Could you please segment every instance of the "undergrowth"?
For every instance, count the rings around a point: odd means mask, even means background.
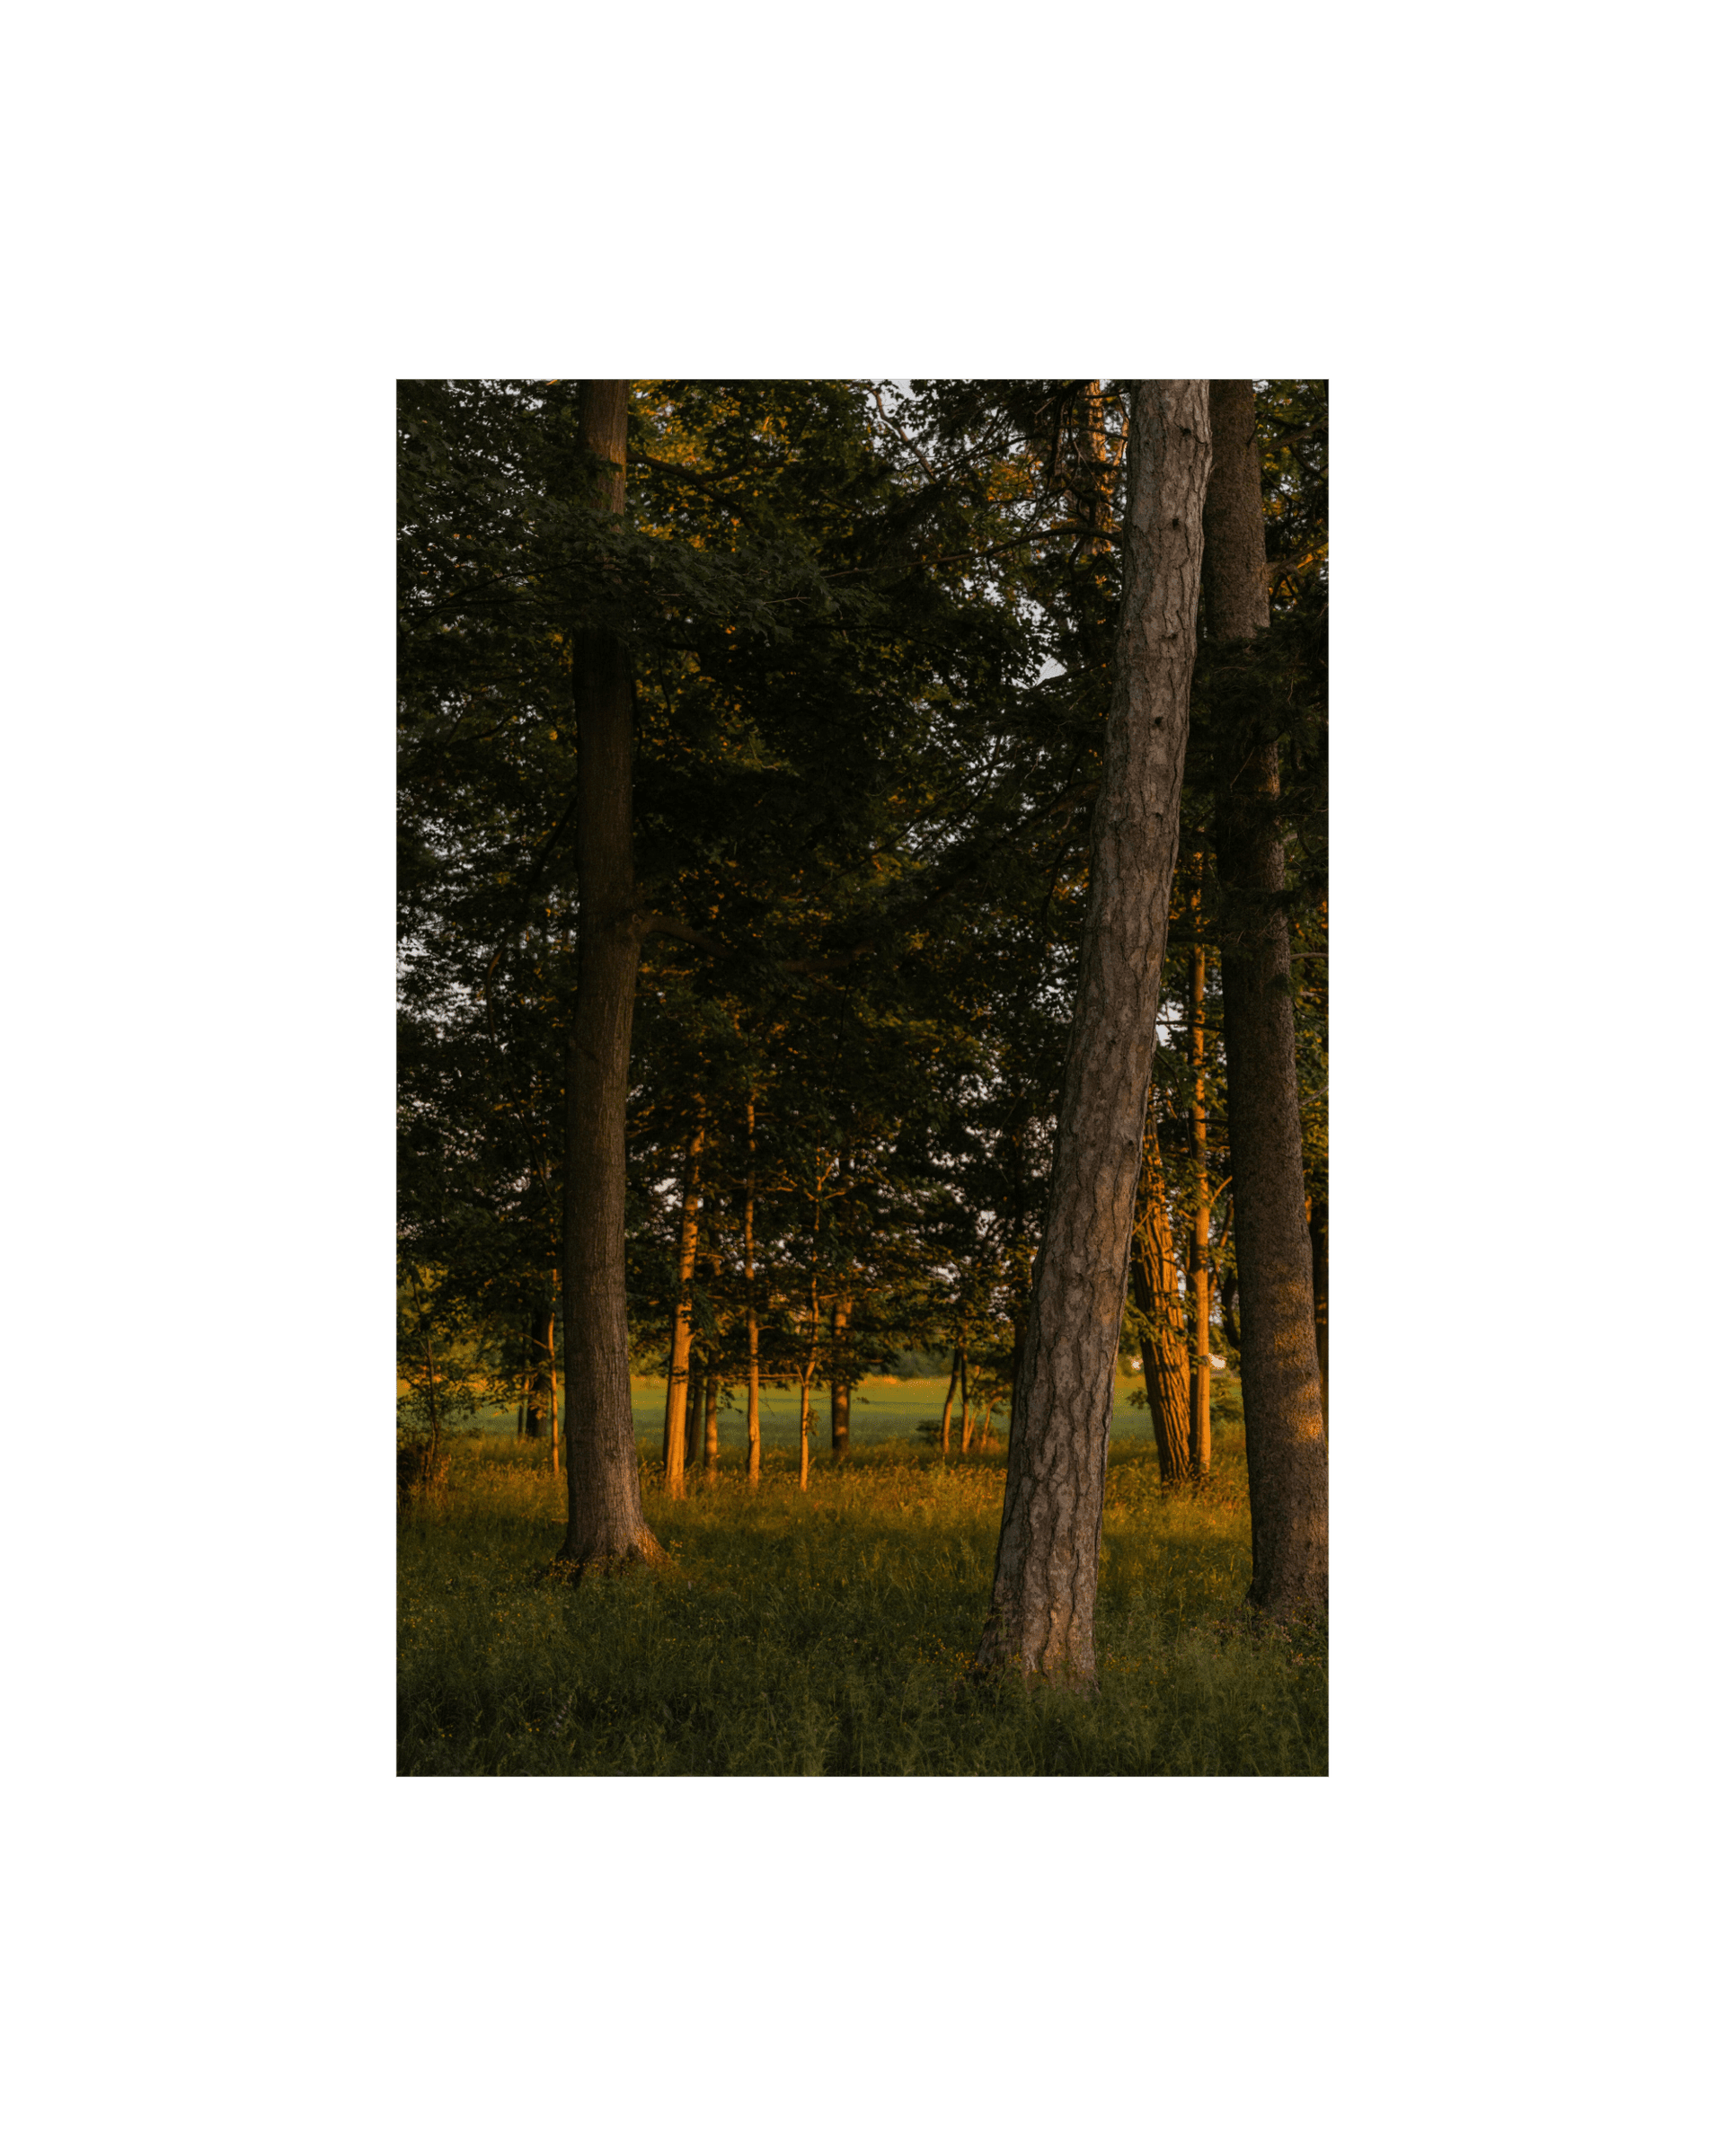
[[[1004,1472],[1001,1457],[933,1459],[915,1445],[881,1443],[837,1465],[822,1461],[808,1494],[797,1490],[794,1468],[769,1454],[761,1488],[751,1494],[735,1461],[671,1503],[645,1478],[645,1514],[674,1564],[568,1586],[544,1577],[561,1535],[562,1490],[508,1437],[455,1445],[446,1484],[412,1502],[401,1524],[399,1770],[402,1775],[1322,1775],[1326,1771],[1326,1668],[1322,1634],[1252,1628],[1243,1620],[1251,1551],[1237,1431],[1221,1427],[1213,1481],[1199,1495],[1163,1495],[1151,1446],[1119,1445],[1110,1465],[1097,1626],[1099,1683],[1095,1695],[962,1683],[990,1593]]]

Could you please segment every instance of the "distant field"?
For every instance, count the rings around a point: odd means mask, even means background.
[[[941,1418],[948,1382],[944,1377],[898,1380],[871,1378],[852,1390],[851,1439],[854,1447],[895,1440],[915,1441],[918,1422]],[[798,1392],[763,1387],[761,1396],[763,1448],[798,1448]],[[662,1430],[666,1383],[663,1378],[632,1378],[632,1395],[637,1438],[658,1440]],[[1122,1440],[1152,1440],[1154,1433],[1149,1410],[1128,1407],[1128,1397],[1142,1383],[1140,1378],[1120,1379],[1116,1386],[1113,1435]],[[742,1452],[746,1443],[745,1396],[740,1387],[734,1393],[735,1407],[719,1413],[721,1454]],[[1213,1413],[1218,1424],[1238,1415],[1238,1382],[1231,1373],[1214,1373]],[[830,1446],[830,1396],[823,1390],[814,1396],[816,1448]],[[506,1410],[483,1417],[479,1427],[490,1432],[514,1431],[515,1415]],[[995,1437],[1004,1442],[1007,1405],[1003,1400],[995,1409]],[[953,1441],[957,1441],[960,1407],[954,1399]]]

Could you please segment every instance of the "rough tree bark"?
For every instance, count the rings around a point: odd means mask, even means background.
[[[1235,1253],[1239,1284],[1242,1376],[1253,1552],[1251,1603],[1278,1620],[1327,1605],[1327,1444],[1314,1319],[1312,1251],[1305,1219],[1287,916],[1282,903],[1285,857],[1274,805],[1279,791],[1278,755],[1273,740],[1228,754],[1217,790],[1217,858],[1225,927],[1220,939]],[[1261,482],[1252,382],[1214,381],[1210,385],[1216,460],[1205,510],[1205,575],[1208,630],[1221,643],[1251,637],[1269,624]]]
[[[1112,702],[1092,827],[1090,893],[1043,1236],[1028,1312],[990,1612],[975,1661],[979,1671],[1008,1667],[1084,1687],[1094,1683],[1093,1621],[1109,1436],[1128,1248],[1154,1047],[1159,987],[1178,832],[1203,543],[1202,509],[1211,456],[1206,381],[1146,381],[1133,384],[1122,591]]]
[[[630,1392],[624,1260],[625,1109],[632,1012],[640,952],[633,874],[632,817],[632,684],[626,654],[615,636],[590,631],[578,638],[574,653],[577,730],[576,863],[580,901],[577,991],[567,1055],[563,1287],[568,1519],[560,1560],[576,1574],[664,1557],[643,1519]],[[624,511],[628,384],[589,380],[581,385],[579,445],[596,462],[598,504],[616,516]]]

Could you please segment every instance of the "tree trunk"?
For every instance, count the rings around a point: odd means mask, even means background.
[[[992,1598],[976,1662],[1085,1687],[1095,1682],[1095,1589],[1126,1270],[1155,1042],[1155,1019],[1177,849],[1203,543],[1203,489],[1209,475],[1209,384],[1190,378],[1134,381],[1119,629],[1115,644],[1115,685],[1091,835],[1091,883],[1044,1230],[1031,1294]]]
[[[1230,754],[1217,802],[1218,861],[1225,928],[1221,943],[1234,1246],[1239,1283],[1242,1377],[1253,1549],[1251,1603],[1278,1619],[1327,1604],[1327,1445],[1314,1314],[1311,1243],[1306,1231],[1287,917],[1281,904],[1285,859],[1274,808],[1280,782],[1274,739]],[[1205,510],[1207,615],[1210,633],[1222,643],[1250,637],[1269,624],[1261,466],[1252,382],[1218,381],[1211,384],[1216,441],[1215,470]]]
[[[706,1374],[704,1358],[697,1353],[691,1353],[689,1365],[689,1374],[684,1419],[685,1469],[692,1470],[700,1452],[703,1383]]]
[[[954,1348],[951,1377],[944,1404],[941,1429],[941,1442],[943,1457],[948,1454],[950,1445],[950,1427],[954,1397],[960,1380],[961,1350]]]
[[[1315,1337],[1326,1430],[1328,1420],[1327,1225],[1327,1193],[1308,1201],[1308,1226],[1312,1250]]]
[[[547,1430],[553,1365],[553,1303],[536,1303],[531,1315],[531,1376],[526,1414],[526,1434],[529,1441],[537,1444],[545,1435]]]
[[[526,1413],[533,1376],[533,1332],[531,1316],[523,1321],[522,1338],[524,1361],[520,1392],[518,1399],[517,1439],[519,1443],[526,1434]]]
[[[554,1480],[560,1473],[559,1446],[560,1437],[554,1335],[555,1321],[553,1313],[548,1313],[546,1321],[546,1343],[548,1392],[548,1419],[551,1455],[551,1471]]]
[[[1194,943],[1190,960],[1189,988],[1190,1054],[1194,1082],[1192,1138],[1194,1170],[1194,1209],[1191,1277],[1191,1331],[1189,1425],[1191,1472],[1200,1480],[1210,1471],[1210,1209],[1208,1135],[1204,1084],[1205,1029],[1205,957],[1196,940],[1199,921],[1199,903],[1195,894],[1192,909]]]
[[[1032,1282],[991,1605],[976,1660],[979,1670],[1010,1666],[1087,1687],[1094,1683],[1093,1624],[1106,1467],[1126,1272],[1151,1074],[1171,884],[1176,856],[1203,543],[1202,509],[1210,459],[1207,382],[1151,381],[1133,384],[1125,553],[1113,695],[1092,825],[1090,889],[1044,1233]]]
[[[806,1490],[809,1487],[811,1423],[812,1419],[810,1403],[818,1357],[820,1315],[818,1273],[811,1273],[808,1359],[801,1371],[800,1413],[800,1489]],[[815,1227],[818,1236],[819,1217],[818,1203],[817,1199]]]
[[[1133,1241],[1134,1292],[1147,1321],[1139,1338],[1163,1484],[1185,1483],[1190,1477],[1190,1394],[1184,1317],[1153,1100],[1146,1117],[1143,1162]]]
[[[969,1397],[968,1353],[961,1349],[960,1362],[960,1392],[961,1409],[961,1430],[960,1449],[961,1454],[967,1454],[970,1447],[971,1435],[971,1412]]]
[[[624,1259],[626,1102],[631,1033],[640,944],[635,917],[632,819],[632,684],[626,655],[614,636],[593,631],[578,638],[575,653],[578,771],[574,850],[579,894],[577,989],[567,1063],[563,1294],[567,1421],[574,1441],[567,1445],[569,1512],[561,1560],[577,1571],[662,1559],[663,1552],[643,1521],[630,1391]],[[588,381],[582,384],[578,439],[602,471],[596,488],[600,505],[619,516],[624,509],[628,383]]]
[[[709,1370],[705,1385],[703,1438],[703,1469],[709,1480],[717,1476],[720,1453],[718,1421],[718,1404],[720,1383],[716,1369]]]
[[[755,1296],[754,1199],[755,1192],[755,1105],[752,1098],[748,1104],[748,1162],[744,1215],[744,1240],[748,1342],[747,1472],[750,1486],[758,1486],[761,1469],[761,1439],[759,1398],[759,1345],[758,1317]]]
[[[832,1454],[842,1457],[849,1454],[849,1378],[843,1364],[845,1334],[850,1312],[850,1300],[846,1297],[835,1300],[832,1314],[832,1339],[833,1366],[830,1385],[830,1436]]]
[[[697,1125],[687,1144],[665,1418],[662,1463],[665,1490],[672,1498],[684,1495],[685,1434],[692,1332],[693,1287],[698,1237],[703,1131]]]

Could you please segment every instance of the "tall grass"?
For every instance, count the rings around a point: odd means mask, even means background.
[[[1094,1697],[958,1685],[979,1632],[989,1593],[1004,1476],[999,1454],[952,1460],[897,1439],[866,1446],[849,1462],[820,1464],[809,1494],[797,1490],[793,1466],[768,1454],[761,1488],[750,1493],[735,1462],[674,1504],[645,1476],[645,1512],[675,1565],[568,1586],[543,1577],[559,1540],[563,1493],[509,1437],[457,1443],[445,1488],[413,1502],[401,1527],[400,1773],[414,1775],[739,1774],[1324,1774],[1327,1724],[1323,1639],[1314,1634],[1256,1633],[1241,1621],[1250,1562],[1238,1426],[1222,1425],[1214,1483],[1200,1496],[1163,1497],[1150,1445],[1120,1442],[1110,1464],[1097,1634],[1101,1683]]]

